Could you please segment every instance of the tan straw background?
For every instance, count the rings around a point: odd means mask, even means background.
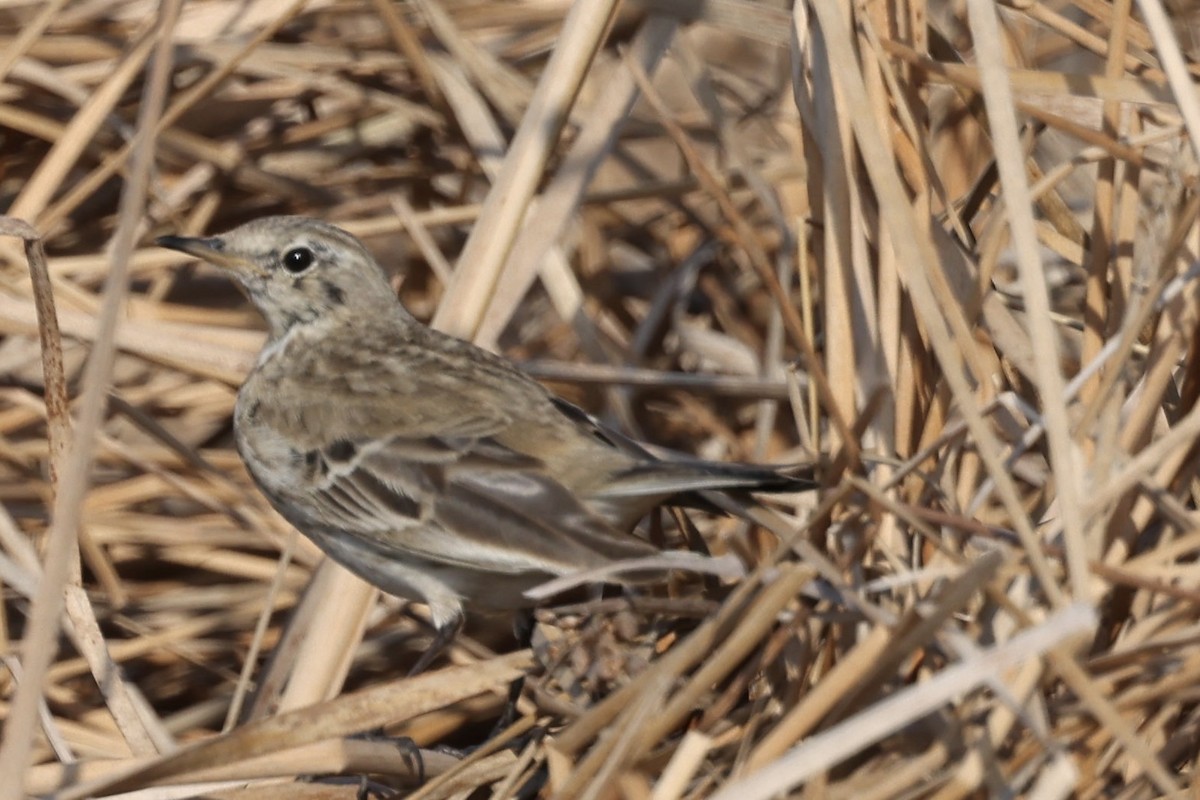
[[[1200,742],[1200,492],[1196,154],[1200,145],[1200,21],[1191,2],[830,0],[800,2],[545,0],[9,0],[0,9],[0,296],[0,797],[354,798],[361,788],[422,798],[1140,798],[1189,795]],[[441,667],[410,681],[402,676],[431,638],[422,609],[379,594],[326,563],[257,494],[234,451],[229,420],[236,390],[263,339],[258,314],[216,270],[152,245],[155,235],[214,233],[277,212],[320,216],[363,238],[417,317],[523,362],[557,391],[634,436],[711,459],[816,464],[823,489],[787,499],[756,524],[694,511],[686,517],[714,551],[737,553],[752,569],[745,581],[724,584],[683,576],[631,600],[617,593],[540,614],[532,650],[517,650],[506,617],[475,615]],[[514,676],[530,674],[513,724],[492,736]],[[672,540],[680,520],[664,513],[650,527]],[[351,735],[381,729],[411,744]]]

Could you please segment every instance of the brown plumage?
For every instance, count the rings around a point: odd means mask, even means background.
[[[659,552],[630,530],[653,507],[701,490],[798,491],[812,484],[769,468],[698,461],[661,461],[553,395],[506,360],[422,325],[402,307],[376,262],[353,236],[331,225],[302,217],[271,217],[251,222],[217,238],[161,237],[157,243],[212,262],[239,280],[266,320],[269,339],[239,393],[235,413],[237,447],[257,483],[280,513],[336,560],[385,591],[427,603],[442,646],[461,623],[464,602],[488,608],[519,608],[532,605],[523,592],[550,578]]]

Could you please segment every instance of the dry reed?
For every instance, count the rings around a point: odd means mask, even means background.
[[[728,798],[1184,797],[1200,743],[1197,533],[1197,251],[1198,53],[1187,4],[925,2],[609,2],[111,0],[76,4],[55,0],[0,8],[0,261],[0,395],[0,654],[0,797],[354,797],[362,779],[418,797]],[[703,535],[713,550],[738,554],[753,570],[736,584],[680,578],[653,595],[601,599],[539,612],[532,650],[516,650],[504,619],[474,618],[444,667],[412,680],[400,677],[429,637],[419,615],[323,561],[257,495],[232,449],[229,420],[236,389],[262,339],[254,313],[221,277],[149,244],[156,233],[217,231],[270,212],[318,215],[359,234],[397,276],[399,293],[418,317],[519,359],[563,393],[635,435],[712,458],[817,463],[823,489],[766,510],[715,497],[733,516],[688,513],[652,520],[655,536]],[[530,675],[511,726],[494,733],[514,677]],[[413,747],[353,735],[381,727]]]

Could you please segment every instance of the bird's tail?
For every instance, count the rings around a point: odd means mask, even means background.
[[[774,467],[736,463],[726,463],[695,460],[679,461],[672,460],[639,464],[612,479],[595,497],[599,499],[629,498],[642,496],[664,498],[707,490],[736,490],[770,493],[799,492],[815,488],[819,485],[813,480],[811,467]]]
[[[593,492],[588,499],[589,507],[620,529],[628,529],[658,504],[667,504],[716,511],[715,507],[702,496],[707,491],[784,493],[805,491],[819,486],[811,477],[812,470],[801,467],[773,467],[692,460],[661,460],[641,463],[609,479],[603,487]]]

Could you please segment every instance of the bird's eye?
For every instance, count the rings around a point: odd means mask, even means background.
[[[315,256],[311,250],[305,247],[298,247],[290,250],[283,256],[283,265],[285,269],[292,273],[298,273],[302,272],[312,265],[315,260]]]

